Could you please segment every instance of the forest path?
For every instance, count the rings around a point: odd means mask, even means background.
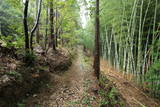
[[[46,87],[39,92],[39,94],[36,94],[29,98],[25,101],[26,107],[70,107],[84,107],[88,106],[95,107],[99,107],[98,103],[100,98],[99,97],[99,96],[94,93],[93,88],[94,86],[95,88],[97,84],[98,85],[96,77],[95,77],[90,63],[88,57],[85,56],[82,50],[82,49],[77,48],[77,55],[72,65],[69,69],[69,70],[60,74],[51,74],[52,76],[52,78],[49,84],[47,84],[47,89]]]
[[[102,59],[101,62],[101,71],[106,75],[108,79],[114,83],[119,92],[126,101],[127,104],[131,107],[160,107],[160,104],[156,104],[158,103],[153,99],[148,96],[144,93],[138,88],[136,86],[134,83],[126,79],[125,79],[124,75],[120,72],[118,72],[114,69],[108,65],[107,61],[106,61]],[[128,78],[132,78],[131,75],[126,75],[130,77]]]

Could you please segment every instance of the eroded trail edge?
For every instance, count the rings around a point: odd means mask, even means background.
[[[128,106],[133,107],[159,107],[159,104],[155,101],[156,100],[148,96],[141,90],[131,81],[127,80],[121,72],[116,72],[118,71],[114,69],[107,63],[108,62],[102,59],[101,62],[101,70],[106,77],[116,85],[116,89],[117,88],[119,92],[125,100],[128,105]],[[129,76],[128,74],[127,76]]]

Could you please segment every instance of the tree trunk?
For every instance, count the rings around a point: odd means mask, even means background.
[[[0,37],[1,39],[2,32],[1,25],[1,21],[0,23]]]
[[[46,25],[45,34],[46,32],[45,39],[45,50],[47,47],[48,35],[48,5],[46,8]]]
[[[39,32],[39,26],[37,26],[36,35],[36,41],[39,45],[39,39],[40,39],[39,35],[40,37]],[[38,1],[40,0],[36,0],[36,17],[37,19],[38,11]]]
[[[36,32],[36,41],[39,45],[40,41],[40,35],[39,31],[39,27],[38,25]]]
[[[94,66],[93,67],[96,75],[99,80],[100,70],[100,28],[99,13],[99,0],[96,0],[96,18],[95,22],[96,20],[95,24],[96,22],[95,29],[95,46],[94,61]]]
[[[31,30],[30,43],[30,47],[32,51],[33,49],[33,45],[32,47],[33,39],[33,35],[36,30],[38,26],[41,12],[41,8],[42,0],[39,0],[39,6],[38,13],[37,17],[36,22],[32,30]]]
[[[50,5],[50,28],[51,40],[51,44],[54,52],[56,49],[55,41],[54,32],[54,27],[53,23],[54,19],[54,15],[53,6],[53,2],[51,0]]]
[[[26,0],[25,4],[23,5],[25,5],[24,10],[24,17],[23,21],[24,27],[25,41],[25,49],[26,53],[29,53],[29,40],[28,27],[27,16],[28,18],[28,8],[29,0]]]
[[[56,39],[55,37],[56,47],[58,47],[58,11],[56,6],[56,30],[55,35]]]

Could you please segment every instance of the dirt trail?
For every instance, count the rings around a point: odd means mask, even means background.
[[[109,66],[108,65],[106,61],[105,60],[101,60],[101,70],[105,75],[106,73],[107,78],[113,82],[116,86],[116,87],[119,91],[122,96],[126,101],[129,105],[131,107],[160,107],[160,105],[151,98],[146,95],[131,82],[124,78],[124,75],[120,72],[118,72],[114,69]],[[129,77],[131,78],[130,75]]]
[[[52,78],[50,82],[47,86],[48,87],[43,89],[38,93],[40,94],[36,94],[29,98],[25,101],[26,107],[50,107],[84,107],[88,105],[89,107],[89,105],[92,107],[99,107],[98,102],[99,98],[98,97],[92,90],[92,89],[97,83],[96,79],[93,74],[93,70],[91,68],[90,64],[86,64],[88,63],[85,59],[85,57],[81,49],[79,49],[79,51],[77,53],[76,59],[74,60],[72,65],[69,70],[63,73],[59,74],[51,74],[52,76]]]

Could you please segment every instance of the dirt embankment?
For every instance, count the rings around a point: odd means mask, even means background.
[[[124,75],[120,72],[119,72],[110,66],[108,65],[107,61],[103,60],[101,60],[101,70],[104,75],[111,81],[115,84],[116,87],[123,98],[128,105],[127,107],[159,107],[160,101],[157,102],[156,100],[148,96],[140,89],[131,81],[130,81],[124,77],[132,78],[131,77],[131,75]]]
[[[50,53],[47,55],[40,55],[42,54],[36,55],[36,57],[34,62],[34,66],[27,66],[22,62],[24,61],[16,59],[8,56],[4,56],[0,58],[0,107],[12,107],[17,106],[17,102],[26,97],[33,95],[35,93],[39,92],[40,89],[47,86],[45,85],[50,81],[51,73],[49,72],[64,71],[69,68],[69,67],[71,64],[71,55],[66,51],[61,49],[54,53]]]

